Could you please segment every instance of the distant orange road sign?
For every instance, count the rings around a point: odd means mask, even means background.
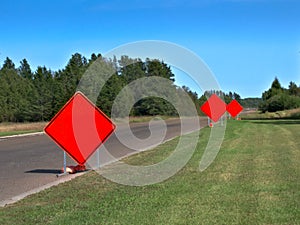
[[[236,117],[243,109],[243,107],[239,104],[237,100],[235,100],[235,99],[231,101],[227,106],[227,111],[232,117]]]

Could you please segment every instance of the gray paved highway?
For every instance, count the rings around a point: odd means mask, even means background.
[[[15,196],[50,183],[59,179],[65,179],[62,177],[56,177],[63,165],[63,151],[47,136],[43,134],[41,135],[0,139],[0,202],[11,198]],[[143,140],[132,146],[137,149],[145,149],[158,143],[162,140],[168,140],[183,133],[187,133],[199,129],[192,120],[186,120],[187,126],[182,130],[181,124],[178,118],[166,121],[167,128],[165,133],[162,132],[162,126],[159,121],[151,123],[152,134],[149,129],[149,123],[135,123],[130,125],[133,134]],[[126,142],[132,145],[133,140],[125,126],[119,124],[116,131],[107,141],[104,146],[112,156],[119,158],[123,157],[134,152],[131,146],[125,146]],[[111,159],[101,157],[103,149],[100,147],[100,166],[110,163]],[[200,123],[201,127],[206,126],[208,121],[204,118],[200,118]],[[72,159],[68,158],[68,165],[77,165]],[[151,135],[152,139],[146,139]],[[75,175],[66,175],[70,177]]]

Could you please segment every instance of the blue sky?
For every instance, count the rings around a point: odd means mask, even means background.
[[[222,89],[226,91],[235,91],[243,97],[260,97],[262,92],[268,88],[276,75],[286,88],[290,80],[300,85],[300,2],[295,0],[227,0],[180,1],[176,0],[166,1],[162,0],[142,1],[133,0],[129,1],[114,0],[110,1],[82,0],[68,1],[64,0],[40,1],[36,0],[22,1],[11,1],[1,2],[0,15],[0,63],[2,64],[7,56],[11,58],[17,66],[22,59],[26,57],[34,71],[38,65],[45,65],[53,70],[62,69],[66,64],[71,55],[77,52],[89,57],[92,52],[104,54],[111,49],[129,42],[144,40],[160,40],[172,42],[187,48],[194,52],[208,65],[215,75]],[[181,85],[185,84],[195,90],[197,89],[179,72],[176,77],[177,83]]]

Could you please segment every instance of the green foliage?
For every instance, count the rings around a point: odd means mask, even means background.
[[[161,98],[155,97],[148,97],[139,101],[135,104],[131,113],[131,115],[138,116],[147,115],[156,116],[154,115],[159,115],[176,116],[177,114],[175,109],[174,106],[165,100]]]
[[[80,90],[88,96],[105,113],[110,116],[114,102],[121,90],[132,82],[141,78],[154,77],[164,78],[170,82],[170,90],[174,91],[175,95],[180,96],[182,92],[186,92],[195,104],[196,108],[199,108],[198,96],[187,88],[179,88],[174,85],[174,75],[168,65],[163,62],[156,59],[147,59],[143,61],[140,59],[133,59],[127,56],[122,56],[119,60],[115,57],[111,59],[102,58],[101,54],[92,54],[90,59],[87,59],[77,52],[70,59],[64,69],[56,71],[52,71],[44,66],[32,71],[27,59],[23,59],[17,69],[11,59],[7,57],[0,71],[0,122],[49,121],[71,97],[75,93],[78,88],[84,73],[88,73],[92,74],[80,86]],[[157,97],[150,97],[146,96],[134,104],[130,115],[177,115],[175,107],[165,100]],[[122,108],[130,104],[131,99],[130,96],[125,94],[120,100],[119,112],[117,108],[117,116],[125,116]],[[156,91],[166,91],[158,84],[153,87]],[[143,92],[142,86],[134,90]],[[101,89],[100,93],[95,92]],[[108,81],[107,79],[112,74]]]
[[[194,104],[200,116],[201,114],[200,107],[212,94],[216,94],[222,98],[226,104],[230,103],[233,99],[237,100],[244,108],[258,108],[265,113],[267,111],[272,112],[300,107],[300,89],[295,82],[290,82],[289,86],[286,90],[280,83],[277,77],[273,81],[270,88],[262,94],[262,98],[251,98],[241,99],[240,95],[235,92],[224,93],[223,91],[207,91],[199,98],[196,92],[191,91],[187,86],[177,87],[174,84],[174,75],[170,67],[162,61],[148,58],[144,61],[138,58],[134,59],[124,55],[118,60],[115,56],[111,59],[103,58],[101,54],[92,54],[89,60],[79,53],[75,53],[71,57],[64,69],[53,72],[45,67],[39,67],[33,72],[26,58],[22,60],[18,69],[11,59],[7,57],[0,71],[0,122],[46,121],[50,120],[78,89],[78,85],[84,73],[96,74],[88,78],[80,88],[91,100],[109,116],[111,116],[111,111],[116,98],[119,98],[119,104],[115,111],[117,116],[123,117],[129,115],[124,115],[123,108],[128,105],[133,104],[130,114],[131,116],[152,115],[164,115],[173,116],[178,114],[175,108],[179,105],[184,108],[187,103],[182,100],[183,94],[187,94]],[[124,92],[124,96],[118,97],[119,93],[128,85],[137,80],[150,77],[159,77],[170,81],[170,90],[177,100],[173,101],[174,105],[161,98],[155,97],[143,96],[143,87],[135,86],[134,91],[140,94],[143,98],[134,103],[132,98],[129,92]],[[152,87],[158,94],[161,91],[167,91],[158,83]],[[185,115],[189,115],[188,106],[185,113]],[[100,93],[96,93],[98,89],[102,89]],[[162,92],[162,95],[167,94]],[[110,75],[112,76],[107,80]]]
[[[38,67],[38,68],[34,75],[33,83],[35,87],[35,93],[32,93],[32,95],[31,99],[33,100],[33,104],[32,117],[33,121],[46,121],[50,120],[54,112],[52,107],[53,103],[52,101],[53,97],[53,88],[54,84],[53,81],[52,72],[45,67]]]
[[[291,95],[300,97],[300,87],[299,89],[295,82],[290,82],[288,90],[288,93]]]
[[[31,83],[18,75],[16,70],[2,68],[0,71],[0,107],[1,105],[0,112],[0,122],[6,121],[17,122],[21,122],[29,119],[29,112],[31,105],[30,94],[34,87]]]
[[[7,57],[5,61],[4,62],[2,69],[15,70],[15,65],[11,59]]]
[[[71,57],[66,66],[62,70],[52,71],[44,66],[38,68],[33,72],[27,60],[23,59],[17,69],[11,59],[7,57],[0,71],[0,122],[49,121],[71,97],[77,90],[81,91],[99,107],[106,114],[111,117],[111,112],[114,106],[115,117],[121,117],[128,116],[124,110],[128,106],[133,107],[127,111],[132,116],[162,115],[171,116],[178,116],[177,108],[179,107],[184,110],[181,113],[186,116],[191,114],[189,104],[186,100],[187,95],[193,104],[199,115],[203,115],[199,107],[205,102],[210,95],[214,93],[222,97],[227,104],[235,99],[241,103],[244,102],[237,93],[233,92],[225,93],[221,91],[207,91],[199,98],[196,92],[191,91],[187,86],[179,87],[175,86],[174,81],[174,75],[170,67],[162,61],[148,58],[144,61],[138,58],[133,59],[125,55],[118,59],[114,57],[110,59],[103,58],[101,54],[97,55],[93,53],[89,59],[87,59],[79,53],[74,53]],[[157,80],[157,82],[151,82],[143,81],[143,85],[134,85],[134,83],[140,79],[149,79],[154,80],[157,78],[163,78],[168,82],[163,84]],[[172,96],[172,104],[166,100],[155,95]],[[291,93],[296,96],[300,93],[291,83]],[[123,92],[121,97],[120,92],[127,86],[133,84],[132,89]],[[147,94],[143,93],[146,87],[153,92]],[[132,90],[139,96],[139,100],[132,96]],[[296,100],[290,99],[290,105],[294,104]],[[274,89],[281,85],[274,83]],[[86,73],[92,76],[82,76]],[[97,90],[101,90],[100,94]]]
[[[253,108],[257,109],[261,103],[262,101],[262,99],[260,98],[245,98],[240,100],[242,101],[240,102],[243,107],[246,108]]]
[[[18,72],[21,77],[28,79],[32,79],[33,77],[33,75],[29,64],[28,63],[26,59],[24,59],[19,63],[21,64],[19,68],[18,67]]]
[[[266,91],[262,94],[262,99],[264,100],[260,103],[259,108],[262,112],[274,112],[284,110],[292,109],[300,107],[300,89],[294,82],[290,82],[289,87],[288,89],[283,88],[280,83],[277,77],[276,77],[273,82],[270,89]]]
[[[268,110],[269,112],[273,112],[277,111],[284,110],[284,104],[285,96],[283,94],[273,95],[269,100],[268,98],[267,104]]]
[[[194,102],[195,106],[196,109],[199,115],[203,115],[202,111],[200,109],[201,105],[207,100],[205,96],[200,96],[202,97],[198,98],[198,94],[197,93],[190,90],[189,87],[185,86],[183,86],[181,92],[183,92],[187,93],[191,100]],[[180,91],[179,89],[178,91]],[[205,98],[202,98],[203,97]]]
[[[274,81],[272,83],[271,88],[274,89],[279,89],[277,90],[282,89],[281,85],[277,77],[275,77]]]
[[[114,101],[119,93],[125,85],[125,82],[123,78],[115,73],[109,78],[105,85],[102,89],[100,94],[97,100],[97,105],[102,108],[100,109],[103,111],[109,116],[111,116],[111,111]],[[126,99],[123,99],[123,103],[126,104]],[[119,115],[122,116],[129,116],[127,115]]]

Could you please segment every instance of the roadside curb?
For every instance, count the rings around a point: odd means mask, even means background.
[[[72,174],[68,174],[63,177],[62,178],[52,182],[44,185],[40,187],[36,188],[18,195],[6,200],[0,201],[0,207],[5,207],[16,202],[21,200],[30,195],[35,194],[47,189],[51,188],[51,187],[59,185],[59,184],[67,182],[77,177],[85,174],[93,170],[87,170],[89,171]]]

